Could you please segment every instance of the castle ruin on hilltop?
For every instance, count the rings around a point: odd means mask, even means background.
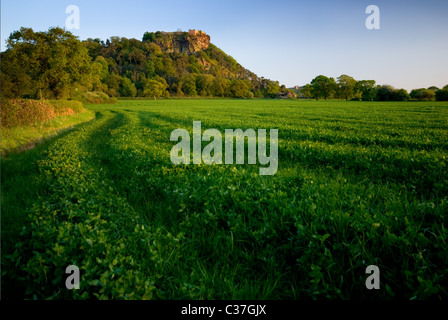
[[[201,30],[191,29],[189,29],[188,34],[191,35],[195,36],[198,35],[206,35],[206,33]],[[171,32],[162,31],[160,32],[164,35],[175,34],[183,34],[186,32],[182,31],[178,30],[179,31]]]
[[[194,29],[189,29],[189,32],[187,32],[191,35],[195,35],[202,34],[206,35],[205,34],[203,31]]]

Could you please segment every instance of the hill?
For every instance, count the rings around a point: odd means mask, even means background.
[[[201,31],[191,30],[187,32],[165,32],[159,31],[145,33],[142,40],[113,37],[104,42],[99,39],[87,39],[84,43],[89,50],[89,54],[95,62],[100,63],[105,71],[109,73],[102,81],[109,86],[108,94],[112,96],[148,96],[157,95],[193,96],[246,97],[254,97],[272,96],[280,90],[279,83],[258,76],[238,63],[235,59],[211,43],[209,35]],[[117,76],[126,77],[135,85],[135,90],[131,89],[127,92],[120,91],[119,80]],[[159,82],[161,89],[152,80]]]
[[[106,41],[91,38],[81,41],[71,33],[60,28],[51,28],[46,32],[35,32],[30,28],[23,28],[11,34],[8,40],[7,50],[1,54],[2,90],[2,98],[26,98],[69,99],[76,98],[80,92],[94,91],[107,93],[110,97],[135,97],[186,96],[231,97],[235,98],[274,97],[281,89],[278,82],[260,77],[243,67],[232,57],[211,43],[209,35],[202,31],[192,30],[188,32],[146,32],[140,40],[121,37],[112,37]]]

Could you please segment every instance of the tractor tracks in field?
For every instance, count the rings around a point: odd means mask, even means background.
[[[104,113],[105,121],[90,132],[79,145],[88,153],[85,160],[96,170],[101,172],[102,176],[108,187],[112,188],[115,195],[125,200],[136,214],[141,216],[151,225],[155,220],[167,220],[161,209],[163,202],[167,200],[167,195],[161,186],[163,178],[163,167],[170,165],[168,152],[164,158],[165,148],[161,140],[160,132],[151,127],[143,126],[140,118],[134,113],[123,110]]]

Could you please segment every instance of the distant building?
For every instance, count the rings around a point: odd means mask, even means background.
[[[191,35],[195,35],[202,34],[206,35],[205,34],[203,31],[194,29],[189,29],[189,32],[187,32]]]

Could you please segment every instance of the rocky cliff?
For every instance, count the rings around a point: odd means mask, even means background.
[[[184,32],[160,32],[155,36],[154,42],[159,45],[162,51],[169,53],[185,53],[189,54],[193,53],[207,49],[210,43],[210,36],[202,32],[198,32],[195,34]]]

